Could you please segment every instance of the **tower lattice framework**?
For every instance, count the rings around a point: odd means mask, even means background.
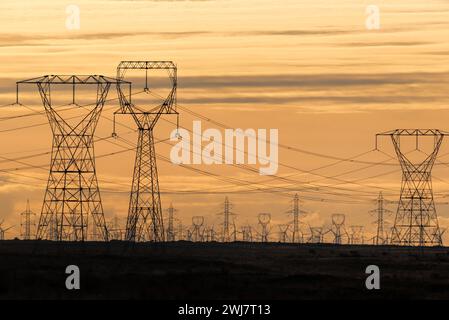
[[[291,213],[293,216],[293,223],[292,221],[293,228],[292,233],[292,237],[291,239],[293,243],[296,243],[301,242],[302,238],[301,236],[300,225],[300,214],[304,211],[300,210],[300,206],[299,195],[295,194],[292,205],[292,209],[288,211],[287,212],[287,213]]]
[[[132,90],[120,85],[117,86],[120,102],[120,109],[114,114],[131,114],[138,128],[138,138],[133,178],[126,228],[125,241],[154,241],[158,242],[165,241],[165,235],[157,169],[154,143],[153,130],[162,114],[176,114],[177,67],[172,61],[122,61],[117,68],[117,79],[123,79],[127,70],[145,70],[145,91],[149,92],[148,85],[148,70],[167,70],[172,87],[168,95],[160,105],[144,108],[134,105],[131,101],[131,94],[126,94]]]
[[[376,218],[377,218],[375,222],[377,226],[376,231],[376,235],[374,238],[374,244],[376,245],[380,245],[387,244],[387,234],[385,231],[385,225],[386,223],[385,218],[385,214],[387,214],[391,213],[391,211],[385,208],[385,200],[383,196],[382,192],[380,192],[376,201],[377,203],[377,208],[369,212],[376,214]]]
[[[36,84],[53,134],[53,142],[49,176],[36,235],[37,239],[47,239],[61,241],[83,241],[88,240],[88,229],[96,229],[102,239],[108,241],[108,236],[96,174],[94,152],[94,133],[111,84],[118,84],[117,79],[94,75],[79,76],[75,75],[66,76],[62,75],[46,76],[17,82],[17,93],[21,84]],[[82,85],[96,86],[96,102],[77,124],[70,124],[56,109],[52,104],[51,87],[65,85],[73,90],[73,98],[72,105],[76,107],[76,87]],[[89,223],[90,218],[94,223]]]
[[[431,172],[445,135],[449,134],[436,129],[398,129],[377,135],[390,136],[402,170],[402,175],[401,192],[391,237],[391,244],[415,246],[425,246],[442,245],[442,238],[438,222],[438,219],[433,196]],[[415,137],[416,141],[416,149],[419,149],[419,139],[422,137],[432,137],[434,142],[433,147],[433,151],[427,155],[423,161],[416,163],[412,162],[401,149],[401,137]]]
[[[21,236],[23,240],[30,240],[34,238],[35,226],[35,213],[31,211],[30,206],[29,200],[27,200],[26,210],[21,213]]]

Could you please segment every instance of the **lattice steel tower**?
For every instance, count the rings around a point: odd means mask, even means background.
[[[120,100],[120,109],[114,114],[131,114],[138,128],[138,138],[136,155],[125,237],[126,241],[144,241],[149,240],[158,242],[165,241],[165,234],[160,196],[153,131],[156,124],[162,114],[178,114],[176,110],[177,66],[171,61],[122,61],[117,68],[117,79],[123,79],[127,70],[145,70],[145,91],[150,92],[148,85],[148,70],[167,70],[172,89],[160,105],[144,108],[134,105],[131,101],[131,89],[118,84],[117,88]]]
[[[232,206],[230,202],[229,201],[228,197],[225,197],[223,213],[219,213],[224,215],[223,216],[223,221],[222,228],[221,241],[224,242],[229,242],[233,240],[235,241],[236,232],[234,223],[235,222],[231,221],[231,216],[236,215],[230,211],[232,210],[230,210]],[[232,232],[231,230],[231,225],[233,228]]]
[[[434,129],[398,129],[376,135],[376,150],[377,148],[377,136],[390,136],[402,169],[402,180],[400,197],[390,243],[400,245],[422,246],[431,245],[442,245],[442,238],[438,222],[433,195],[432,186],[431,171],[444,138],[449,133]],[[414,137],[416,140],[416,148],[418,151],[419,145],[419,139],[423,137],[429,137],[433,138],[433,150],[430,154],[426,155],[424,160],[414,164],[401,149],[401,137]]]
[[[172,202],[167,210],[168,214],[168,220],[167,237],[167,241],[175,241],[174,219],[174,214],[177,210],[173,207]]]
[[[344,225],[345,223],[346,216],[343,214],[332,214],[331,218],[332,220],[332,226],[330,231],[333,233],[334,237],[333,243],[336,244],[342,244],[344,234],[347,238],[347,233]]]
[[[261,227],[261,242],[268,242],[269,232],[269,226],[271,219],[271,214],[269,213],[259,213],[258,217],[259,223]]]
[[[390,213],[391,211],[385,208],[385,200],[383,197],[383,195],[381,191],[376,201],[377,203],[377,208],[369,212],[376,214],[377,218],[375,222],[377,225],[377,230],[374,243],[377,245],[381,245],[386,244],[387,240],[387,236],[385,230],[384,232],[385,222],[385,215],[386,213]]]
[[[108,235],[97,181],[94,154],[94,133],[111,84],[119,84],[119,80],[102,76],[94,75],[79,76],[75,75],[48,75],[40,77],[17,82],[17,93],[21,84],[36,84],[53,134],[53,143],[49,177],[37,230],[37,238],[64,241],[83,241],[88,240],[88,230],[95,228],[102,239],[108,241]],[[95,88],[96,101],[78,123],[72,124],[58,112],[52,104],[52,89],[56,86],[65,86],[72,89],[72,104],[75,108],[80,106],[76,103],[77,88]],[[89,219],[94,220],[89,225]],[[17,96],[17,104],[19,100]]]
[[[21,238],[24,240],[30,240],[34,238],[35,236],[35,213],[31,211],[30,206],[29,200],[27,200],[27,203],[26,210],[21,213]]]
[[[291,213],[293,216],[293,220],[292,241],[294,243],[300,242],[301,239],[300,234],[300,227],[299,229],[300,221],[299,221],[301,210],[300,212],[299,203],[299,195],[295,194],[293,201],[292,209],[288,211],[287,212],[287,213]]]

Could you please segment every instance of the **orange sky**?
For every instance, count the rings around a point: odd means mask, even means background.
[[[120,60],[174,60],[179,68],[178,102],[181,106],[233,128],[278,128],[280,144],[300,149],[296,151],[279,148],[279,177],[264,177],[243,168],[224,166],[194,166],[213,173],[253,183],[253,187],[239,187],[160,161],[158,165],[163,208],[172,202],[178,210],[177,217],[188,225],[192,215],[205,215],[207,223],[218,225],[221,218],[217,215],[226,194],[234,205],[237,224],[255,224],[258,212],[271,212],[274,224],[288,222],[293,218],[285,213],[290,207],[291,195],[298,191],[307,215],[303,221],[317,226],[328,223],[331,213],[346,213],[348,225],[365,224],[368,233],[373,231],[375,218],[368,214],[380,190],[388,200],[397,201],[400,184],[400,171],[397,161],[380,152],[372,152],[375,133],[397,128],[438,128],[448,131],[447,90],[449,79],[449,3],[445,1],[324,1],[287,0],[147,1],[18,1],[0,2],[2,30],[0,34],[0,105],[14,102],[15,81],[47,74],[101,74],[113,76]],[[8,117],[31,113],[28,109],[15,106],[2,108],[0,119],[1,156],[15,161],[1,160],[0,217],[15,228],[7,236],[12,237],[19,232],[18,214],[24,210],[27,197],[34,212],[40,212],[48,171],[51,134],[44,115],[10,119]],[[134,156],[132,151],[101,157],[124,149],[105,140],[96,144],[98,178],[106,217],[126,217]],[[449,166],[438,163],[434,170],[434,188],[441,225],[449,226],[448,200]],[[365,29],[365,9],[368,4],[378,5],[381,12],[381,30]],[[111,102],[105,108],[97,132],[100,137],[110,136],[112,129],[110,119],[117,105]],[[66,7],[70,3],[80,7],[81,29],[66,30]],[[161,119],[155,134],[158,139],[166,139],[174,125]],[[350,158],[363,153],[357,160],[368,162],[388,161],[386,165],[371,166],[362,163],[338,162],[337,158]],[[197,117],[180,109],[182,126],[190,129]],[[134,142],[136,135],[126,128],[119,127],[119,136]],[[168,158],[171,146],[160,142],[157,146],[157,153]],[[442,145],[440,163],[449,162],[449,146]],[[391,142],[385,139],[381,142],[382,150],[392,156]],[[36,95],[35,103],[28,101],[32,108],[41,112],[40,101]],[[203,127],[216,128],[214,124],[203,120]],[[132,126],[131,120],[119,119],[128,126]],[[283,192],[273,192],[273,187],[282,187]],[[289,182],[278,178],[288,176]],[[12,169],[26,167],[12,173]],[[254,192],[254,188],[268,190]],[[109,98],[116,94],[112,89]]]

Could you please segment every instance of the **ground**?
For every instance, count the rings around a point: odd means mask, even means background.
[[[160,244],[152,243],[135,244],[124,242],[59,243],[43,241],[16,241],[0,241],[0,299],[118,299],[122,298],[145,299],[276,299],[405,299],[449,299],[449,248],[445,247],[420,249],[416,248],[387,246],[287,244],[273,243],[201,243],[177,242]],[[65,286],[66,277],[65,268],[69,265],[78,265],[81,273],[81,290],[67,290]],[[378,265],[381,273],[380,290],[366,290],[365,281],[368,276],[365,272],[367,265]]]

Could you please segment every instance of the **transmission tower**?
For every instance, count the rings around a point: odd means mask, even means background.
[[[180,221],[177,227],[177,239],[182,241],[183,240],[188,240],[188,232],[181,222]],[[186,235],[187,233],[187,237]]]
[[[385,200],[384,200],[382,192],[380,192],[378,197],[376,201],[377,203],[377,208],[369,212],[376,214],[377,218],[375,222],[377,226],[377,230],[374,243],[377,245],[382,245],[387,243],[387,235],[385,231],[384,230],[386,221],[384,220],[385,216],[385,214],[390,213],[391,213],[391,211],[385,208]]]
[[[5,222],[4,221],[0,222],[0,240],[5,240],[5,237],[6,231],[10,230],[12,227],[12,226],[8,228],[4,228],[3,226],[3,222]]]
[[[293,201],[292,209],[288,211],[287,212],[287,213],[291,213],[293,216],[293,222],[292,239],[291,239],[293,243],[297,243],[301,241],[300,222],[300,215],[301,211],[299,205],[299,195],[295,194]]]
[[[236,215],[230,211],[230,210],[232,206],[229,201],[228,197],[225,197],[224,206],[223,212],[219,214],[221,215],[222,213],[223,217],[222,231],[221,240],[223,242],[229,242],[234,240],[235,241],[236,232],[235,228],[234,221],[231,221],[231,216]],[[233,228],[232,232],[231,230],[231,225]]]
[[[432,169],[444,137],[449,133],[434,129],[397,129],[392,131],[387,132],[376,135],[376,150],[377,148],[377,136],[390,136],[402,169],[402,180],[400,197],[392,234],[390,239],[392,244],[413,246],[442,245],[442,238],[438,222],[433,195],[431,173]],[[417,163],[412,162],[401,149],[401,138],[410,137],[416,139],[416,150],[419,150],[419,139],[425,137],[430,137],[433,141],[433,149],[431,153],[427,155],[424,160]]]
[[[200,242],[204,240],[204,230],[203,226],[204,222],[204,217],[202,216],[195,216],[193,217],[192,218],[192,230],[190,234],[190,240],[194,242]]]
[[[343,236],[347,236],[347,234],[344,226],[345,220],[345,215],[343,214],[333,214],[332,217],[332,226],[331,231],[334,235],[334,239],[333,243],[336,244],[342,244]]]
[[[49,75],[17,82],[17,93],[20,85],[29,84],[37,85],[42,101],[53,135],[53,143],[49,177],[37,230],[37,239],[84,241],[88,239],[88,229],[97,229],[103,240],[108,241],[108,236],[96,174],[94,154],[94,133],[111,84],[118,84],[122,81],[115,79],[97,75],[77,76]],[[85,88],[95,88],[96,101],[78,123],[71,124],[68,118],[63,118],[61,114],[52,103],[52,90],[55,86],[72,88],[72,101],[70,105],[79,107],[76,101],[77,89],[81,86]],[[19,105],[19,93],[16,101]],[[89,219],[94,220],[89,225]]]
[[[205,230],[206,236],[205,242],[212,242],[216,241],[216,233],[213,226],[211,226]]]
[[[261,227],[261,242],[266,243],[264,242],[268,242],[269,230],[269,226],[271,219],[271,214],[269,213],[260,213],[258,216],[259,223]]]
[[[278,225],[279,233],[279,242],[284,243],[288,241],[288,237],[287,233],[289,228],[289,225],[287,224],[283,225]]]
[[[114,114],[131,114],[138,128],[138,138],[136,155],[126,230],[126,241],[142,241],[149,238],[157,242],[165,241],[165,236],[162,213],[153,132],[156,123],[163,114],[177,114],[176,109],[177,67],[172,61],[122,61],[117,68],[117,79],[124,79],[127,70],[145,70],[145,91],[150,92],[148,85],[148,70],[166,70],[172,85],[169,95],[159,105],[142,108],[135,105],[131,102],[131,89],[118,84],[117,88],[120,102],[120,109]],[[124,92],[128,90],[128,95]]]
[[[26,210],[21,213],[21,238],[24,240],[30,240],[35,238],[35,213],[30,210],[30,204],[28,199],[27,201]]]
[[[252,232],[252,227],[248,225],[242,227],[242,240],[245,242],[251,242],[253,241]]]
[[[363,226],[351,226],[349,227],[351,232],[350,235],[350,243],[353,244],[363,244],[364,240],[363,230]]]
[[[173,208],[172,202],[167,210],[168,214],[168,220],[167,237],[167,241],[175,241],[174,219],[174,214],[177,210]]]
[[[112,220],[109,222],[108,227],[109,236],[109,240],[123,240],[123,230],[119,222],[119,218],[116,216],[114,216]]]
[[[311,236],[310,241],[312,243],[322,243],[323,233],[323,228],[321,227],[312,227],[310,228],[311,232]]]

